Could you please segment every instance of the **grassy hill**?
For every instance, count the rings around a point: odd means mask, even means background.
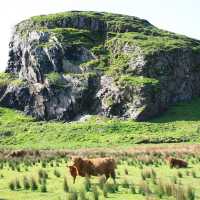
[[[200,141],[200,99],[198,98],[188,103],[180,103],[175,106],[173,106],[163,115],[150,121],[144,122],[126,121],[114,119],[110,119],[99,116],[93,116],[89,119],[83,122],[74,122],[68,123],[52,121],[48,122],[44,121],[38,121],[31,117],[25,115],[21,112],[6,108],[0,108],[0,148],[12,148],[16,149],[20,148],[37,149],[57,149],[68,148],[72,149],[74,148],[97,147],[127,147],[142,143],[174,143],[185,142],[194,143]]]

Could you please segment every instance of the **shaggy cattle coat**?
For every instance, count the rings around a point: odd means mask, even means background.
[[[173,167],[180,168],[185,168],[189,165],[188,164],[186,161],[179,159],[178,159],[171,157],[167,157],[166,159],[172,169]]]
[[[114,181],[115,179],[115,173],[116,163],[114,159],[110,158],[102,158],[88,159],[84,159],[80,157],[77,157],[73,159],[73,165],[71,166],[69,166],[70,173],[74,179],[74,183],[75,182],[76,176],[81,176],[83,177],[88,176],[92,176],[105,175],[106,179],[106,180],[110,177],[112,177]]]

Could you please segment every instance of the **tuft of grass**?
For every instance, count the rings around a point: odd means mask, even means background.
[[[106,180],[105,176],[100,176],[98,180],[98,184],[101,190],[103,190],[104,186],[106,182]]]
[[[43,182],[40,188],[40,190],[42,193],[46,193],[47,191],[47,187],[45,182]]]
[[[35,178],[33,177],[31,177],[30,186],[31,184],[31,189],[32,191],[36,191],[38,188],[37,182]]]
[[[109,183],[105,183],[104,187],[103,188],[103,192],[108,193],[116,193],[118,190],[118,185],[117,184]]]
[[[196,178],[197,176],[195,171],[193,169],[191,173],[193,178]]]
[[[126,175],[128,175],[128,169],[124,169],[125,176]]]
[[[181,178],[183,177],[183,174],[179,171],[178,170],[177,175],[180,179]]]
[[[125,177],[122,182],[122,187],[125,188],[129,188],[129,183],[127,179]]]
[[[54,171],[54,175],[59,178],[60,176],[61,178],[61,173],[56,169]]]
[[[16,178],[15,183],[16,190],[17,188],[18,190],[21,189],[21,185],[19,180],[20,179]]]
[[[187,199],[190,200],[195,200],[195,192],[193,188],[189,187],[188,186],[186,193]]]
[[[15,181],[11,181],[10,180],[9,185],[10,190],[15,190],[16,186]]]
[[[184,190],[183,188],[179,186],[180,187],[176,188],[175,196],[177,200],[188,200]]]
[[[30,184],[29,180],[25,175],[23,178],[23,186],[25,190],[29,190],[30,188]]]
[[[136,189],[134,184],[132,182],[132,185],[131,183],[129,187],[132,194],[136,194]]]
[[[152,193],[150,189],[148,184],[146,183],[148,182],[142,181],[139,185],[139,189],[138,190],[139,194],[143,194],[141,195],[146,196],[147,194],[147,196],[151,194]]]
[[[48,174],[45,170],[41,169],[38,171],[38,175],[40,179],[47,179],[48,178]]]
[[[86,196],[86,191],[82,189],[82,190],[79,191],[79,198],[82,200],[88,200]]]
[[[76,190],[74,189],[70,191],[68,198],[68,200],[78,200],[78,194]]]
[[[91,182],[89,177],[85,177],[84,184],[83,182],[85,190],[88,192],[90,191],[91,187]]]
[[[67,180],[67,178],[65,177],[63,182],[63,186],[64,192],[69,192],[69,186]]]
[[[93,186],[92,188],[92,192],[93,200],[99,200],[99,193],[96,186]]]
[[[103,195],[106,199],[108,196],[108,188],[106,184],[103,186],[102,192],[103,190]]]

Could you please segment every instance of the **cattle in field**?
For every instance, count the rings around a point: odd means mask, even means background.
[[[188,164],[186,161],[179,159],[178,159],[171,157],[166,157],[166,160],[171,168],[175,168],[173,167],[180,168],[187,168]]]
[[[92,176],[105,175],[106,179],[106,180],[110,177],[112,177],[115,183],[115,173],[116,163],[114,159],[112,158],[101,158],[87,159],[79,157],[77,157],[73,159],[73,165],[69,166],[69,169],[70,173],[74,180],[74,184],[75,183],[76,177],[79,176],[85,177],[88,176]]]

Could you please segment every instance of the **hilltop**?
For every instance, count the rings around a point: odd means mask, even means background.
[[[72,121],[83,115],[101,115],[106,117],[144,121],[161,114],[176,103],[189,100],[200,95],[200,41],[159,29],[147,21],[136,17],[107,13],[72,11],[62,13],[36,16],[21,22],[15,26],[15,31],[11,40],[10,45],[8,66],[5,73],[1,74],[0,89],[0,105],[20,110],[41,120],[48,120],[55,119],[59,120]]]

